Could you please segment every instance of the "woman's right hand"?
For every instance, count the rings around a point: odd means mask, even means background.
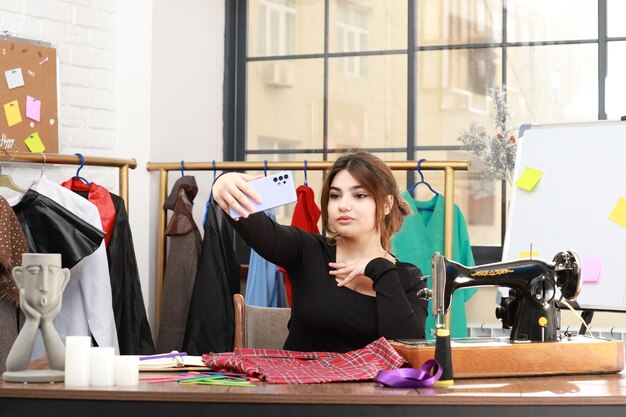
[[[214,200],[219,204],[226,213],[230,214],[231,207],[243,217],[247,217],[254,209],[250,199],[259,204],[261,200],[259,196],[248,184],[248,182],[262,177],[263,175],[256,176],[235,172],[231,172],[222,175],[217,179],[213,185],[212,190]]]

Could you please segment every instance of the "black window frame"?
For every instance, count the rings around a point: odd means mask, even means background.
[[[533,46],[590,44],[597,43],[598,47],[598,110],[597,114],[598,120],[606,120],[606,87],[608,43],[615,41],[625,41],[626,37],[607,37],[607,0],[597,0],[598,14],[598,37],[594,39],[587,39],[517,42],[507,42],[507,0],[502,0],[502,37],[500,42],[453,44],[421,46],[417,45],[416,16],[419,0],[407,0],[407,50],[372,51],[341,53],[329,53],[328,49],[329,6],[330,0],[324,0],[324,52],[319,54],[303,54],[263,57],[248,57],[246,44],[247,36],[248,0],[225,0],[225,42],[224,99],[223,160],[244,161],[247,155],[257,154],[295,153],[320,155],[323,160],[328,160],[328,155],[342,153],[344,149],[329,149],[327,141],[328,107],[328,63],[330,58],[354,56],[375,56],[393,54],[407,54],[407,139],[405,148],[367,148],[370,152],[404,153],[407,160],[414,160],[417,152],[424,151],[440,151],[461,150],[461,145],[421,146],[417,137],[417,114],[416,65],[420,51],[435,51],[459,49],[500,48],[502,54],[501,85],[505,91],[507,84],[507,51],[511,48]],[[320,58],[324,60],[323,144],[321,149],[295,149],[286,151],[266,150],[246,150],[246,68],[248,62],[297,59]],[[501,186],[502,199],[501,220],[502,229],[501,236],[503,243],[506,224],[506,183],[503,179]],[[414,172],[407,171],[407,183],[414,183]]]

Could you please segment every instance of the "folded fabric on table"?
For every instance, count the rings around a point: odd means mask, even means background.
[[[345,353],[323,352],[301,352],[271,349],[236,349],[232,352],[204,354],[202,360],[212,370],[222,372],[243,373],[270,383],[279,384],[298,384],[366,380],[372,380],[380,370],[392,370],[400,367],[406,363],[385,338],[382,337],[363,348]]]

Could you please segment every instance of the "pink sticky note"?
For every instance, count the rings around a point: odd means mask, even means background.
[[[38,122],[40,122],[41,101],[37,99],[27,95],[26,102],[26,117],[27,117]]]
[[[594,258],[582,258],[582,278],[583,282],[590,283],[595,283],[599,281],[601,277],[602,273],[602,259]]]

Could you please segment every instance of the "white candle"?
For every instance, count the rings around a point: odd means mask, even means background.
[[[96,387],[108,387],[113,386],[115,382],[114,377],[114,347],[92,347],[90,351],[90,385]]]
[[[68,387],[85,387],[89,386],[90,380],[90,360],[91,336],[67,336],[65,339],[66,346],[65,353],[65,385]]]
[[[137,386],[139,381],[138,357],[121,356],[117,356],[114,358],[115,380],[115,386]]]

